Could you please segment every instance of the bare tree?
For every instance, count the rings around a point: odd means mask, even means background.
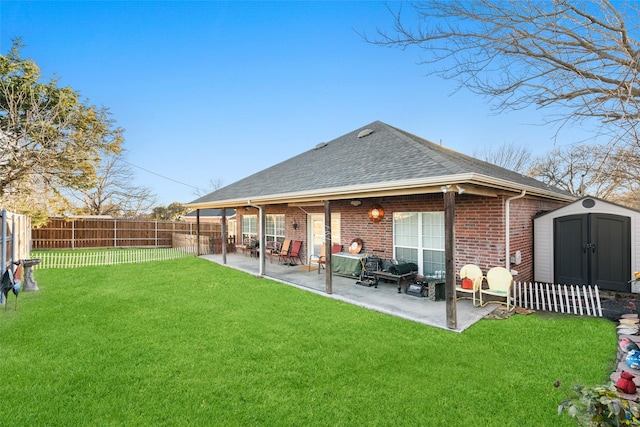
[[[73,198],[81,202],[83,213],[94,215],[109,215],[119,217],[137,217],[149,211],[155,202],[155,196],[149,188],[132,185],[135,176],[128,164],[122,161],[121,155],[111,155],[103,159],[96,171],[95,185],[90,188],[72,192]]]
[[[526,173],[532,165],[531,151],[526,147],[520,146],[514,143],[508,143],[498,147],[486,147],[483,149],[478,148],[474,149],[473,156],[477,158],[480,158],[488,162],[522,174]]]
[[[636,205],[633,195],[637,198],[640,187],[640,156],[637,151],[624,148],[610,149],[610,147],[590,144],[581,144],[555,150],[536,159],[528,173],[546,183],[569,192],[577,196],[584,196],[588,195],[614,201],[632,207]]]
[[[543,108],[556,107],[548,120],[560,125],[594,119],[613,144],[620,142],[640,147],[638,128],[640,116],[640,44],[638,40],[640,16],[638,2],[628,0],[613,3],[607,0],[504,1],[498,0],[433,0],[411,4],[416,20],[390,9],[394,19],[393,31],[379,30],[376,38],[363,37],[374,44],[406,48],[414,45],[424,49],[423,63],[435,66],[428,72],[459,81],[459,86],[490,98],[496,110],[520,109],[532,106]]]
[[[201,197],[222,187],[224,182],[223,178],[219,178],[214,178],[210,179],[207,189],[198,189],[194,191],[194,195],[198,197]]]
[[[636,209],[640,209],[640,154],[637,150],[625,149],[618,149],[612,156],[611,162],[615,167],[617,177],[620,184],[620,189],[615,193],[611,195],[608,199],[614,202]]]

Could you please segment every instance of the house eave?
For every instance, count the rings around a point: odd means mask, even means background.
[[[317,202],[327,200],[342,200],[356,198],[368,198],[420,194],[439,193],[443,192],[443,186],[458,186],[463,189],[465,194],[469,194],[493,197],[516,194],[526,189],[528,196],[536,196],[558,201],[566,201],[571,202],[575,200],[575,196],[560,193],[531,186],[523,185],[510,181],[474,173],[470,173],[426,178],[421,178],[390,182],[365,184],[311,190],[307,191],[256,196],[249,195],[245,197],[214,201],[186,204],[187,207],[195,209],[231,207],[249,205],[296,204]]]

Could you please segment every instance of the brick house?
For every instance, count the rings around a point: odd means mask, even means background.
[[[197,199],[186,205],[194,209],[236,209],[236,241],[242,241],[243,237],[254,237],[261,241],[293,239],[303,241],[302,260],[317,252],[327,239],[325,223],[330,221],[331,240],[346,248],[356,239],[362,239],[364,252],[373,253],[385,259],[401,259],[416,263],[422,275],[445,270],[445,236],[453,236],[453,264],[455,271],[467,263],[477,264],[484,272],[495,266],[507,266],[517,271],[517,280],[533,281],[533,219],[538,213],[558,208],[576,200],[573,196],[536,180],[457,152],[381,122],[376,121]],[[444,217],[448,205],[454,213],[453,221]]]

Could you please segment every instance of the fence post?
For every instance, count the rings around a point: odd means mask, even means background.
[[[16,230],[16,222],[15,213],[11,214],[12,219],[11,234],[12,234],[11,245],[11,261],[14,262],[16,261]]]
[[[1,246],[2,253],[0,259],[1,268],[0,275],[5,271],[7,259],[6,261],[6,241],[7,237],[6,228],[6,218],[7,212],[4,208],[0,213],[1,217],[2,217],[1,230],[2,235],[1,236],[2,243]]]

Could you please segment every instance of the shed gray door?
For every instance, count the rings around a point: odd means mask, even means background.
[[[630,292],[629,275],[631,270],[630,259],[630,217],[607,214],[582,214],[562,217],[554,219],[554,262],[555,282],[559,284],[586,284],[597,285],[602,289]]]

